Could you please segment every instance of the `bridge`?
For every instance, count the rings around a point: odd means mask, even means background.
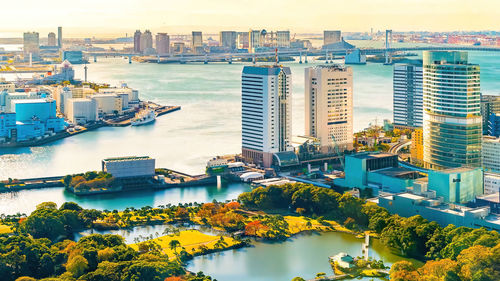
[[[267,58],[275,56],[276,52],[271,51],[254,53],[217,53],[200,55],[182,54],[159,55],[149,56],[143,56],[140,54],[112,51],[114,52],[84,52],[85,56],[94,58],[95,63],[98,57],[128,57],[130,64],[133,57],[143,57],[145,61],[161,63],[178,63],[201,62],[205,63],[212,62],[226,62],[230,64],[234,61],[238,61],[251,59],[252,63],[255,64],[258,58]],[[392,63],[392,54],[400,52],[423,51],[473,51],[496,52],[500,52],[500,47],[468,46],[447,45],[443,46],[406,47],[369,48],[359,48],[363,55],[384,55],[387,63]],[[304,57],[304,62],[308,63],[308,57],[313,57],[324,56],[327,64],[331,60],[333,60],[333,56],[344,56],[352,52],[358,48],[351,49],[330,49],[308,50],[294,49],[282,50],[278,50],[278,56],[299,57],[301,64]]]

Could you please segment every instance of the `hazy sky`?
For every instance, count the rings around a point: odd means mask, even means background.
[[[389,29],[405,31],[414,30],[444,31],[457,30],[500,30],[500,0],[272,0],[46,0],[0,0],[1,14],[0,35],[13,34],[27,30],[35,30],[41,32],[55,30],[57,26],[63,26],[65,36],[120,35],[139,29],[149,28],[154,32],[184,33],[196,29],[206,32],[216,32],[221,29],[246,30],[250,28],[289,29],[293,32],[320,32],[325,29],[340,29],[344,31],[368,31],[373,27],[375,31]]]

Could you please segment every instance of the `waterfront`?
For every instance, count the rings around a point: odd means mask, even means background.
[[[98,62],[89,65],[89,80],[117,85],[121,82],[127,82],[129,86],[138,89],[142,99],[166,105],[181,105],[183,110],[158,118],[154,125],[138,127],[112,128],[104,128],[38,147],[10,149],[0,149],[0,179],[45,176],[57,176],[91,170],[99,170],[101,159],[112,156],[139,155],[148,155],[157,159],[157,166],[169,168],[194,174],[203,173],[207,159],[213,156],[240,152],[241,140],[240,77],[243,64],[237,63],[231,65],[220,63],[206,65],[202,64],[128,64],[128,60],[121,58],[99,58]],[[354,65],[354,116],[355,130],[363,129],[377,117],[379,124],[386,118],[392,119],[392,66],[370,63],[366,65]],[[481,65],[481,87],[484,94],[498,94],[500,69],[496,66],[500,61],[500,56],[493,53],[470,52],[470,61]],[[284,64],[291,67],[293,75],[293,134],[299,135],[304,133],[304,68],[315,63],[300,64],[296,62]],[[77,78],[83,78],[83,65],[76,65],[75,69]]]
[[[248,184],[238,183],[232,183],[228,184],[224,184],[219,188],[213,185],[207,186],[186,187],[180,188],[173,188],[161,190],[145,190],[135,191],[113,194],[107,194],[79,197],[67,191],[63,188],[52,188],[29,190],[7,193],[0,193],[0,214],[12,214],[21,213],[30,214],[36,207],[39,203],[51,201],[56,203],[59,207],[65,202],[72,201],[77,203],[84,208],[104,210],[122,210],[128,207],[140,208],[146,206],[154,206],[170,204],[175,205],[179,203],[206,202],[210,202],[214,200],[221,201],[236,199],[238,195],[251,189]]]

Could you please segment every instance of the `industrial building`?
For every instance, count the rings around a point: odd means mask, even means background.
[[[123,109],[122,99],[117,95],[115,94],[98,94],[91,96],[91,98],[96,100],[99,116],[112,115],[119,115],[122,113]]]
[[[98,112],[97,103],[96,99],[90,98],[71,98],[67,100],[66,106],[67,110],[65,115],[70,122],[74,124],[82,125],[86,124],[90,122],[96,122],[98,119]]]

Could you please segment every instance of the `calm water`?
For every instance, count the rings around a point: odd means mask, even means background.
[[[324,272],[329,275],[333,274],[327,258],[340,252],[345,252],[353,256],[361,256],[361,245],[363,240],[348,234],[336,232],[329,233],[301,234],[282,243],[252,242],[252,247],[226,251],[197,257],[188,263],[187,269],[194,272],[202,271],[220,281],[289,281],[296,276],[301,276],[305,278],[313,278],[317,272]],[[156,238],[156,233],[161,236],[166,225],[157,225],[153,226],[142,226],[126,229],[106,231],[93,231],[92,233],[104,234],[108,233],[122,235],[127,243],[135,243],[134,238],[141,236],[145,237],[151,234]],[[370,256],[378,259],[382,259],[387,266],[404,258],[394,254],[376,239],[371,239]],[[92,231],[85,231],[75,236],[76,241],[83,235],[88,235]],[[418,265],[422,263],[415,260],[410,260]],[[209,230],[202,228],[202,232],[210,232]],[[369,277],[361,280],[370,280]]]
[[[202,271],[220,281],[289,281],[298,276],[308,279],[314,278],[317,272],[325,272],[328,276],[333,274],[327,258],[340,252],[345,252],[353,256],[360,256],[362,240],[348,234],[332,232],[320,234],[304,234],[280,243],[271,243],[255,242],[253,247],[227,251],[198,257],[188,263],[187,269],[194,272]],[[394,262],[404,259],[391,253],[389,249],[380,244],[378,240],[372,239],[370,249],[370,256],[384,260],[385,264],[389,266]],[[370,280],[373,278],[365,278],[360,280]]]
[[[85,208],[93,208],[103,210],[122,210],[128,207],[132,207],[139,208],[145,206],[155,206],[169,204],[177,205],[178,203],[203,202],[210,202],[214,200],[223,201],[237,198],[239,194],[251,190],[249,184],[237,183],[223,184],[219,189],[215,186],[206,186],[179,188],[175,188],[157,191],[138,191],[122,193],[79,197],[61,188],[53,188],[33,190],[28,190],[11,193],[0,193],[0,214],[15,214],[19,212],[28,214],[35,210],[37,204],[49,201],[55,202],[59,206],[68,201],[76,202]]]

